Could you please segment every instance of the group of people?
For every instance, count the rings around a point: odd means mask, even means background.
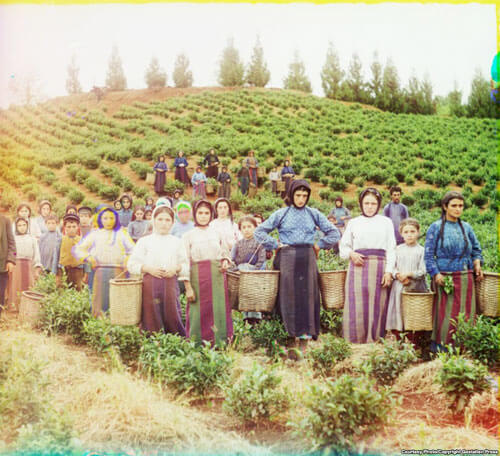
[[[232,339],[233,329],[225,272],[229,270],[257,270],[266,267],[266,260],[274,256],[273,268],[281,271],[276,311],[281,318],[293,344],[305,347],[310,339],[318,337],[320,330],[320,296],[318,282],[317,256],[320,249],[337,248],[341,258],[350,259],[345,286],[345,300],[343,318],[343,335],[350,343],[374,342],[390,331],[398,336],[404,330],[401,306],[402,290],[426,291],[425,274],[430,274],[435,291],[433,343],[437,351],[450,342],[453,329],[451,322],[461,312],[474,319],[476,311],[474,282],[483,278],[481,248],[472,228],[460,218],[464,208],[464,197],[458,192],[448,192],[442,200],[442,217],[428,228],[424,248],[419,244],[420,226],[400,201],[401,188],[391,188],[391,201],[379,215],[383,197],[376,188],[366,188],[359,195],[360,215],[353,218],[341,199],[337,199],[328,217],[307,205],[312,191],[307,180],[291,180],[285,200],[286,207],[278,209],[265,220],[259,215],[244,215],[235,223],[229,199],[220,196],[213,205],[205,199],[198,200],[192,205],[178,194],[172,198],[148,199],[146,206],[134,206],[131,196],[123,195],[116,206],[101,205],[94,211],[87,207],[68,206],[61,225],[52,213],[50,202],[42,201],[39,206],[39,216],[33,218],[28,203],[18,206],[13,229],[7,217],[0,217],[0,305],[4,304],[5,289],[9,281],[9,299],[15,305],[20,291],[28,289],[41,271],[52,272],[60,276],[64,270],[70,284],[80,290],[85,281],[91,290],[92,314],[98,317],[109,308],[109,281],[123,272],[143,275],[143,303],[141,327],[146,331],[165,331],[216,344]],[[182,289],[188,300],[185,323],[182,318],[179,297]],[[444,276],[451,276],[455,286],[452,295],[444,292]],[[256,324],[263,316],[254,312],[244,316]],[[275,229],[279,238],[270,235]]]

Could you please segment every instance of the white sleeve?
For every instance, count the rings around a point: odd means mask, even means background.
[[[41,262],[41,257],[39,248],[38,241],[37,239],[33,237],[33,263],[35,268],[39,267],[43,269],[43,266]]]
[[[132,253],[127,263],[127,269],[131,274],[138,275],[142,274],[142,266],[146,263],[147,249],[147,243],[146,238],[140,238],[133,248]]]
[[[190,266],[188,258],[186,251],[184,242],[179,241],[177,248],[177,265],[181,265],[181,270],[178,275],[178,280],[183,281],[190,281]]]
[[[339,245],[339,254],[341,258],[345,259],[349,259],[350,253],[354,250],[353,241],[353,235],[352,228],[354,224],[352,220],[347,226],[345,231],[340,240]]]
[[[385,272],[393,273],[395,269],[396,261],[396,246],[397,246],[395,237],[393,224],[391,220],[387,218],[387,224],[386,233],[387,238],[386,245],[386,265]]]

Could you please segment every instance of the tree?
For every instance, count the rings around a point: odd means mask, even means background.
[[[122,65],[122,62],[118,52],[118,47],[114,44],[112,51],[109,61],[108,66],[108,71],[106,79],[106,85],[108,89],[113,91],[124,90],[127,88],[127,84]]]
[[[338,99],[340,94],[340,85],[345,73],[340,66],[339,58],[333,43],[330,42],[327,52],[325,63],[321,72],[322,88],[327,98]]]
[[[364,102],[368,100],[368,95],[366,92],[366,85],[363,79],[362,70],[362,65],[359,56],[355,53],[354,53],[350,62],[349,67],[347,79],[344,86],[344,99],[351,101]]]
[[[374,59],[372,64],[370,67],[372,75],[372,78],[368,85],[371,91],[372,101],[374,105],[378,106],[381,102],[380,98],[382,87],[382,76],[383,70],[382,66],[378,60],[378,54],[376,50],[374,53]]]
[[[160,67],[158,59],[155,57],[153,57],[146,71],[145,76],[145,80],[148,88],[153,89],[165,87],[167,79],[166,72]]]
[[[381,90],[379,107],[382,109],[397,113],[401,112],[402,108],[402,100],[399,79],[396,67],[394,65],[391,59],[389,58],[383,71],[382,88]]]
[[[308,93],[312,92],[311,84],[308,78],[305,73],[305,68],[304,64],[301,60],[298,51],[295,51],[294,55],[294,59],[289,66],[289,72],[287,76],[284,80],[284,88],[286,89],[303,91]]]
[[[465,115],[465,110],[463,105],[462,107],[462,92],[458,88],[457,80],[454,83],[454,89],[448,94],[447,99],[449,106],[449,113],[451,116],[455,116],[459,117]]]
[[[497,116],[497,105],[493,103],[490,97],[490,85],[482,73],[480,69],[476,69],[474,77],[471,83],[471,89],[466,110],[467,117],[478,117],[482,118],[489,117],[493,118]]]
[[[234,46],[234,42],[233,38],[230,38],[225,49],[223,51],[219,69],[218,81],[221,86],[227,87],[242,86],[244,83],[244,66],[240,59],[238,50]]]
[[[409,79],[408,86],[405,91],[405,103],[404,112],[411,113],[422,113],[424,104],[423,95],[420,82],[417,77],[413,70]]]
[[[433,99],[433,90],[432,83],[430,79],[429,74],[426,73],[421,86],[423,103],[422,106],[422,113],[430,115],[435,114],[436,110],[435,103]]]
[[[67,68],[68,75],[66,82],[66,87],[68,94],[72,95],[74,94],[78,94],[82,92],[82,88],[78,79],[79,73],[79,68],[76,62],[76,57],[77,56],[73,55],[70,63]]]
[[[173,78],[174,83],[177,88],[184,88],[191,87],[193,83],[193,77],[192,72],[188,69],[189,65],[189,61],[188,57],[184,54],[179,54],[177,57],[174,65]]]
[[[264,62],[263,49],[258,36],[253,52],[250,63],[248,68],[246,77],[246,81],[250,86],[261,87],[265,87],[268,83],[270,79],[270,72],[267,67],[265,60]]]
[[[13,104],[32,105],[44,101],[46,98],[42,91],[42,84],[40,78],[32,72],[25,75],[16,75],[9,78],[8,89],[11,95],[10,99]]]

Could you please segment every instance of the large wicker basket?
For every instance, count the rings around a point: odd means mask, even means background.
[[[277,191],[281,192],[286,190],[286,182],[284,181],[277,181]]]
[[[275,304],[278,291],[279,279],[279,271],[240,271],[239,288],[239,311],[258,311],[271,312]]]
[[[232,309],[238,310],[238,305],[239,283],[239,272],[227,271],[226,274],[228,289],[229,300],[231,305]]]
[[[146,177],[145,181],[147,185],[148,184],[153,185],[155,182],[155,174],[153,173],[148,173],[147,172]]]
[[[142,278],[129,278],[121,279],[115,278],[110,280],[110,285],[109,289],[110,297],[109,303],[110,311],[110,319],[112,324],[121,325],[135,325],[139,323],[141,319],[142,303]]]
[[[211,194],[215,193],[215,190],[214,185],[210,184],[206,184],[206,192],[207,194]]]
[[[484,272],[484,279],[481,281],[476,283],[476,298],[478,302],[481,313],[487,316],[494,317],[500,316],[499,288],[498,286],[500,274],[491,272]]]
[[[38,320],[40,316],[41,310],[41,301],[44,297],[44,295],[36,292],[30,291],[25,291],[21,293],[21,298],[19,308],[19,317],[21,321],[26,322],[31,324],[35,324]]]
[[[433,308],[434,292],[415,293],[403,291],[402,294],[402,308],[404,329],[414,331],[429,331],[433,329],[433,316],[432,312]]]
[[[257,170],[257,176],[261,178],[265,177],[265,168],[261,167],[258,167]]]
[[[334,309],[343,309],[345,298],[345,283],[347,271],[345,270],[339,270],[337,271],[325,271],[319,273],[319,278],[321,297],[323,307],[327,310]]]

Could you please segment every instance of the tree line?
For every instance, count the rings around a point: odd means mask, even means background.
[[[401,83],[397,69],[390,57],[383,66],[376,51],[370,66],[370,78],[365,80],[361,61],[357,53],[352,54],[347,70],[341,67],[338,54],[333,43],[329,43],[325,61],[320,74],[322,88],[326,97],[331,99],[369,104],[383,110],[395,113],[434,114],[474,117],[498,117],[498,105],[491,100],[489,83],[478,69],[471,83],[471,90],[467,103],[462,104],[462,94],[455,83],[454,89],[445,97],[433,96],[433,88],[428,73],[421,80],[413,73],[404,87]],[[241,59],[231,37],[228,41],[220,58],[218,70],[218,83],[224,87],[264,87],[269,83],[271,75],[264,58],[264,51],[258,36],[250,60],[246,66]],[[283,80],[284,89],[312,92],[312,87],[299,54],[296,50],[286,76]],[[118,48],[114,45],[108,64],[106,87],[110,90],[126,90],[127,84]],[[193,75],[189,67],[189,58],[184,54],[179,54],[176,59],[172,76],[175,87],[184,88],[193,86]],[[153,57],[145,73],[145,81],[148,88],[153,89],[161,88],[167,86],[167,75],[156,57]],[[68,67],[66,87],[69,94],[81,93],[82,89],[78,79],[79,69],[74,55]]]

